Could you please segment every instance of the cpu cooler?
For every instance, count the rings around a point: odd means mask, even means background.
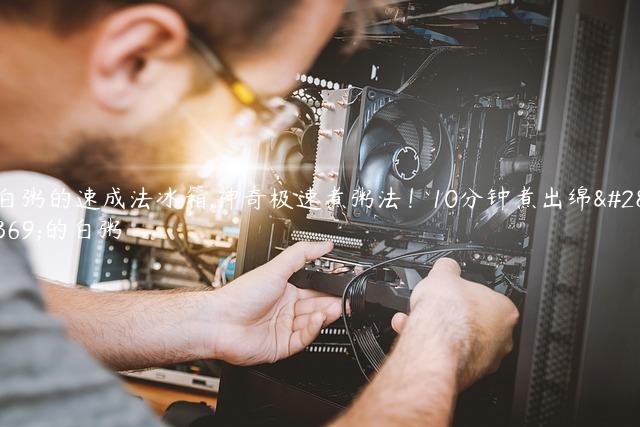
[[[442,210],[446,193],[452,187],[454,168],[454,158],[453,147],[444,124],[439,114],[423,101],[378,89],[364,88],[361,95],[360,114],[350,128],[343,153],[345,175],[351,177],[351,201],[348,213],[349,219],[356,222],[406,228],[424,225]],[[369,203],[358,203],[359,194],[368,197]]]

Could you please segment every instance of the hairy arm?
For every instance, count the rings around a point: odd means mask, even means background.
[[[393,351],[381,370],[348,411],[331,426],[335,427],[365,425],[421,427],[444,426],[449,425],[458,391],[457,374],[459,351],[448,343],[442,335],[448,333],[446,319],[436,318],[428,313],[411,316]],[[431,325],[427,329],[421,325]]]
[[[401,335],[381,370],[356,401],[331,427],[340,427],[354,425],[445,427],[451,424],[457,393],[465,389],[482,376],[497,369],[501,360],[512,348],[512,331],[517,321],[518,311],[509,299],[484,286],[460,278],[460,268],[454,260],[444,258],[437,261],[428,276],[412,292],[410,317],[400,313],[393,316],[392,325],[396,331],[401,331]]]
[[[106,365],[115,370],[121,370],[164,365],[198,359],[215,357],[216,351],[212,338],[219,323],[215,316],[220,312],[215,292],[209,291],[159,291],[102,293],[76,288],[65,288],[51,283],[41,282],[48,311],[65,322],[69,334]]]
[[[299,289],[288,283],[288,278],[308,262],[330,251],[333,246],[329,243],[299,243],[290,247],[268,263],[236,279],[228,285],[219,290],[202,290],[113,292],[99,293],[81,289],[64,288],[54,284],[41,282],[48,311],[65,322],[70,336],[81,344],[105,364],[115,370],[144,368],[200,359],[219,359],[238,365],[271,363],[301,351],[314,340],[322,328],[337,319],[341,312],[340,299],[308,290]]]

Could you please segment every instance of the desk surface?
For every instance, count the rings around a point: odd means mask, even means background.
[[[157,414],[161,416],[169,405],[175,401],[204,402],[210,406],[215,407],[218,400],[215,395],[193,391],[172,386],[149,382],[131,379],[123,379],[125,386],[131,394],[141,397],[153,410]]]

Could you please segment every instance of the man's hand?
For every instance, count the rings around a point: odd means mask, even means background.
[[[508,298],[482,285],[460,278],[460,268],[454,260],[445,257],[436,263],[426,279],[420,282],[413,292],[411,298],[411,317],[416,317],[412,331],[421,328],[428,330],[432,327],[422,321],[439,316],[439,323],[442,330],[432,332],[442,341],[442,345],[452,349],[457,356],[459,389],[465,389],[482,376],[497,369],[503,357],[512,350],[512,331],[518,319],[518,310]],[[402,313],[398,313],[392,320],[392,325],[396,331],[401,332],[409,319]]]
[[[411,295],[411,315],[397,314],[392,321],[394,329],[401,331],[401,335],[383,367],[352,407],[333,423],[331,427],[338,427],[355,425],[443,427],[451,424],[457,394],[485,374],[496,369],[504,355],[512,349],[512,330],[518,318],[518,312],[509,299],[484,286],[460,278],[460,269],[455,261],[445,258],[436,262],[428,277],[419,283]]]
[[[287,249],[268,263],[242,276],[223,288],[214,292],[218,312],[216,317],[220,323],[215,329],[217,335],[214,340],[216,357],[237,365],[249,365],[274,362],[292,355],[302,350],[312,342],[319,333],[321,328],[338,319],[341,314],[341,306],[339,298],[327,296],[314,291],[299,289],[287,282],[289,277],[306,263],[324,255],[333,248],[330,242],[323,243],[298,243]]]
[[[314,340],[323,326],[336,320],[342,312],[339,299],[307,290],[300,290],[287,282],[289,277],[306,263],[332,250],[332,243],[299,243],[289,248],[264,266],[246,274],[219,290],[122,292],[112,293],[98,293],[77,289],[67,289],[54,284],[42,283],[49,312],[66,321],[70,335],[104,363],[116,370],[138,369],[200,359],[221,359],[232,363],[244,365],[272,362],[300,351]]]

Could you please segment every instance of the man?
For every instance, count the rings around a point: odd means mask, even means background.
[[[345,1],[287,0],[163,0],[154,4],[131,0],[27,0],[0,4],[0,170],[27,169],[58,177],[76,189],[144,186],[153,191],[183,179],[196,159],[208,158],[240,107],[225,82],[215,76],[191,47],[190,34],[194,34],[218,54],[251,89],[262,97],[285,94],[293,88],[294,76],[306,70],[339,23]],[[155,366],[202,358],[215,358],[242,365],[273,362],[303,350],[325,325],[340,317],[338,299],[295,288],[286,282],[293,272],[332,249],[330,243],[296,244],[270,262],[217,291],[120,294],[96,294],[35,283],[21,247],[4,238],[0,242],[0,426],[151,426],[159,424],[141,402],[127,395],[116,380],[86,353],[115,370]],[[384,367],[349,410],[334,422],[336,426],[357,424],[443,426],[449,423],[457,393],[491,370],[511,348],[511,332],[519,314],[508,299],[484,287],[461,279],[458,265],[451,259],[440,260],[411,296],[411,316],[395,315],[392,326],[402,334]]]

